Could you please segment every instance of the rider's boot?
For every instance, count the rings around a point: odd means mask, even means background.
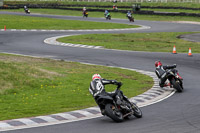
[[[172,87],[171,83],[165,83],[164,86],[165,87],[169,86],[171,89]]]

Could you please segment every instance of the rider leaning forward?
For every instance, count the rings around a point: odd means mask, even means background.
[[[162,61],[156,61],[155,64],[156,69],[155,72],[157,76],[160,80],[159,83],[160,87],[163,87],[170,86],[171,88],[171,84],[169,83],[165,83],[165,82],[167,79],[166,74],[167,76],[167,71],[165,70],[170,69],[176,68],[176,64],[169,66],[170,65],[163,66],[161,62]]]
[[[105,89],[105,85],[111,84],[119,86],[118,87],[118,88],[123,84],[120,82],[115,81],[117,80],[109,80],[101,78],[102,77],[98,74],[94,74],[92,77],[92,82],[91,80],[89,90],[90,92],[93,96],[96,101],[96,97],[100,94],[102,95],[106,94],[104,95],[109,95],[114,98],[117,95],[114,93],[110,92],[106,92]],[[103,111],[101,107],[100,107],[102,114],[104,114],[104,109]]]

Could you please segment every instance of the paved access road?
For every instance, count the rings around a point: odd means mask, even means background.
[[[122,123],[116,123],[107,117],[103,117],[75,122],[50,126],[10,131],[5,132],[7,133],[86,133],[90,132],[95,133],[100,133],[104,132],[109,133],[122,133],[120,132],[129,133],[200,133],[200,86],[199,88],[200,80],[199,76],[200,74],[200,54],[193,54],[193,57],[189,57],[185,54],[158,53],[144,52],[134,52],[99,49],[91,49],[48,45],[44,43],[44,39],[55,36],[77,34],[111,33],[117,33],[156,32],[173,32],[196,31],[200,31],[200,26],[193,24],[181,24],[166,22],[142,21],[136,20],[135,24],[150,26],[151,29],[124,31],[81,31],[77,32],[75,31],[55,32],[45,31],[47,32],[27,31],[24,32],[20,31],[0,31],[0,52],[16,53],[21,54],[34,56],[38,56],[56,59],[61,59],[82,62],[105,65],[139,69],[151,71],[154,71],[154,64],[155,60],[160,60],[165,64],[177,64],[177,68],[184,79],[184,85],[185,89],[183,93],[177,93],[168,99],[153,105],[142,108],[143,114],[143,118],[139,119],[133,118]],[[35,16],[51,17],[53,18],[82,20],[82,17],[55,16],[51,15],[32,15]],[[124,23],[129,23],[128,20],[113,19],[111,22]],[[102,18],[87,18],[91,21],[99,21],[103,22],[106,20]],[[15,14],[22,15],[19,13],[12,13]]]

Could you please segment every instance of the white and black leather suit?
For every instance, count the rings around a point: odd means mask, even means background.
[[[169,69],[171,69],[176,68],[176,64],[175,64],[171,66],[165,65],[167,66],[160,66],[156,67],[156,68],[155,72],[157,76],[160,80],[159,85],[161,86],[159,87],[164,87],[165,83],[165,82],[167,79],[166,74],[167,76],[167,74],[166,70]]]
[[[107,93],[105,90],[105,85],[110,84],[118,85],[119,87],[123,84],[121,82],[117,82],[116,80],[99,79],[96,79],[92,81],[91,80],[89,90],[91,94],[92,94],[94,98],[98,95],[101,94],[107,94],[111,96],[115,94],[112,93]]]
[[[94,98],[98,105],[98,102],[96,101],[98,97],[98,95],[108,95],[112,97],[113,99],[117,99],[116,97],[117,93],[115,92],[106,92],[105,87],[105,85],[109,84],[113,84],[118,86],[119,87],[123,84],[120,82],[115,81],[117,80],[112,80],[100,79],[96,79],[92,81],[91,80],[89,90],[91,94],[92,94]],[[103,107],[99,106],[102,114],[104,115],[104,111]],[[122,93],[124,92],[120,91],[122,95],[124,94]]]

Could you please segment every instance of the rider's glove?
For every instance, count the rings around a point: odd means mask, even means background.
[[[176,66],[178,65],[174,64],[174,68],[176,68]]]
[[[119,86],[122,86],[122,83],[121,82],[117,82],[118,87]]]

